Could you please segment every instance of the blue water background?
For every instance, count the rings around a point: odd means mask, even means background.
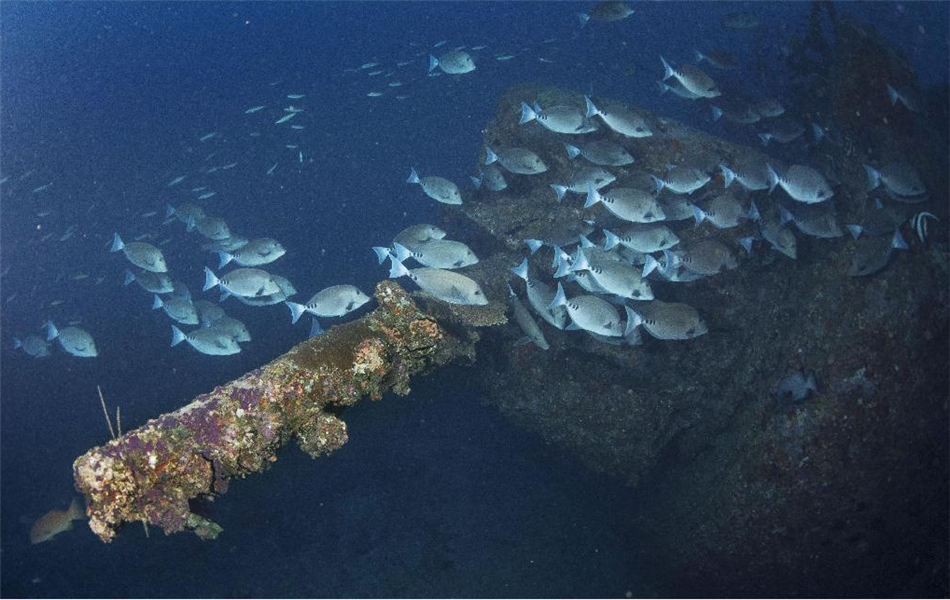
[[[197,176],[170,190],[165,183],[204,164],[240,163],[235,169],[199,178],[218,193],[204,207],[243,235],[277,237],[289,251],[272,269],[294,281],[301,301],[328,284],[353,283],[368,292],[386,274],[370,251],[410,223],[436,221],[438,208],[405,180],[410,168],[454,179],[464,191],[497,97],[507,86],[528,82],[558,85],[633,102],[703,128],[708,115],[655,89],[660,55],[688,62],[695,47],[726,47],[742,61],[756,55],[775,56],[774,70],[745,70],[722,77],[731,90],[781,97],[788,77],[778,62],[781,44],[800,28],[808,3],[648,3],[625,23],[579,29],[575,15],[589,3],[1,3],[0,8],[0,174],[12,177],[0,190],[0,238],[2,351],[0,355],[0,495],[1,594],[40,596],[311,596],[396,595],[573,596],[646,594],[665,585],[638,570],[636,541],[628,535],[631,490],[596,474],[480,403],[471,371],[458,366],[416,384],[412,395],[354,408],[345,415],[352,439],[339,453],[315,462],[288,447],[270,472],[234,484],[209,510],[226,531],[217,542],[201,542],[187,534],[168,537],[128,525],[112,545],[103,545],[81,524],[52,543],[30,546],[29,525],[50,508],[66,508],[72,496],[71,461],[107,436],[96,394],[99,383],[111,405],[120,404],[127,430],[275,357],[306,337],[308,325],[291,326],[285,306],[252,309],[228,300],[227,311],[247,323],[255,339],[237,357],[201,356],[185,345],[169,349],[170,321],[137,286],[122,287],[123,258],[106,250],[115,230],[127,238],[154,230],[174,239],[164,250],[174,275],[200,296],[203,266],[217,263],[180,224],[159,225],[166,204],[186,200]],[[910,56],[924,85],[946,81],[947,3],[841,3],[837,8],[875,24]],[[89,361],[62,354],[38,361],[10,350],[13,336],[36,332],[47,317],[61,323],[78,318],[95,335],[101,355]],[[475,74],[427,78],[427,53],[441,39],[451,46],[485,44]],[[287,93],[305,93],[302,131],[276,130],[268,119],[242,114],[251,105],[287,106]],[[394,76],[406,84],[393,93],[381,79],[343,70],[379,60],[387,70],[400,59],[414,60]],[[719,20],[733,10],[754,10],[764,23],[756,32],[723,30]],[[297,143],[307,159],[301,165],[286,143]],[[78,233],[65,243],[55,241],[72,224]],[[498,53],[516,54],[511,62],[492,59]]]

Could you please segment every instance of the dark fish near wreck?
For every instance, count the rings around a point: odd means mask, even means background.
[[[818,389],[814,370],[806,371],[802,369],[795,372],[779,381],[774,391],[775,398],[780,405],[804,401],[813,393],[818,393]]]
[[[519,343],[533,343],[543,350],[549,350],[549,345],[537,323],[515,293],[509,284],[509,303],[515,322],[518,324],[525,336]]]
[[[624,2],[615,0],[607,0],[597,4],[587,13],[578,13],[578,18],[582,27],[584,26],[591,20],[598,22],[616,22],[627,18],[634,13],[634,9]]]
[[[850,276],[867,276],[878,272],[887,266],[895,249],[907,250],[908,247],[899,230],[895,230],[892,237],[864,237],[855,241],[856,247],[849,272]]]

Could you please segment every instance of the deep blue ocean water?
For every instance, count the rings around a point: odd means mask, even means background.
[[[508,86],[528,82],[559,85],[633,102],[696,125],[702,122],[695,112],[656,93],[660,54],[685,62],[697,45],[728,48],[739,57],[771,53],[800,24],[808,3],[654,3],[638,5],[638,15],[616,26],[579,28],[575,15],[591,5],[576,3],[1,3],[0,8],[0,175],[11,177],[0,189],[0,308],[1,594],[9,596],[594,596],[643,595],[669,588],[639,570],[624,508],[632,492],[616,481],[597,476],[532,433],[516,428],[478,398],[465,367],[454,367],[415,384],[413,393],[347,411],[351,442],[330,458],[313,461],[289,447],[270,472],[239,482],[209,510],[226,531],[215,543],[126,527],[115,543],[103,546],[82,524],[48,544],[29,545],[30,524],[50,508],[66,508],[72,496],[72,459],[108,438],[95,390],[100,384],[110,405],[120,404],[127,430],[279,355],[307,336],[308,325],[291,326],[285,306],[254,309],[229,302],[227,311],[247,323],[255,340],[238,355],[222,359],[200,355],[185,345],[169,349],[169,320],[140,288],[121,286],[125,260],[106,249],[116,230],[128,237],[153,232],[173,240],[163,249],[175,275],[199,294],[204,265],[217,266],[180,224],[160,225],[165,205],[188,200],[194,177],[171,189],[166,182],[205,164],[239,163],[236,168],[200,178],[218,194],[203,205],[244,235],[277,237],[289,250],[273,269],[293,281],[304,300],[323,286],[349,282],[368,292],[386,274],[370,251],[409,224],[436,221],[437,209],[405,180],[411,167],[466,183],[499,94]],[[922,84],[946,81],[946,39],[947,3],[838,4],[838,8],[877,26],[913,60]],[[13,336],[37,333],[47,317],[61,324],[76,319],[95,336],[101,355],[87,361],[63,353],[38,361],[11,350]],[[427,78],[427,53],[442,39],[450,46],[485,44],[475,75]],[[276,134],[269,118],[243,114],[252,105],[286,106],[289,93],[304,93],[303,130]],[[773,71],[731,73],[731,86],[781,97],[783,82],[778,64]],[[723,31],[718,22],[729,11],[753,8],[764,24],[757,32]],[[376,60],[397,71],[400,89],[348,70]],[[517,55],[508,62],[491,58],[503,52]],[[74,236],[57,242],[73,226]]]

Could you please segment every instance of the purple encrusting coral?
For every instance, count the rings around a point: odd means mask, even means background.
[[[163,528],[168,533],[189,529],[205,539],[218,535],[220,527],[189,511],[189,499],[226,493],[229,480],[267,469],[275,459],[278,447],[293,438],[313,457],[332,452],[347,441],[346,423],[323,409],[329,405],[349,406],[365,395],[377,400],[387,388],[407,394],[409,376],[444,363],[472,348],[445,334],[433,319],[420,311],[402,289],[394,282],[382,282],[375,293],[380,306],[362,319],[331,329],[326,335],[310,339],[269,364],[197,398],[182,410],[150,420],[146,425],[85,454],[74,462],[75,487],[86,496],[90,528],[105,541],[111,541],[121,523],[138,520]]]

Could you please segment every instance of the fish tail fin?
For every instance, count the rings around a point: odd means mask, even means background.
[[[390,258],[392,263],[389,275],[390,278],[395,279],[400,277],[409,275],[410,271],[399,261],[397,257],[391,254]]]
[[[557,293],[547,308],[551,310],[560,306],[565,306],[567,302],[566,296],[562,285],[559,281],[557,289]]]
[[[739,243],[747,253],[747,254],[751,254],[753,245],[754,239],[753,237],[743,237],[738,240]]]
[[[311,328],[309,333],[309,337],[315,337],[323,334],[324,332],[317,318],[314,316],[312,317]]]
[[[439,61],[437,58],[430,54],[429,57],[429,66],[428,71],[431,72],[439,66]]]
[[[706,59],[706,57],[703,53],[698,50],[695,50],[694,53],[696,63],[699,63]]]
[[[489,165],[497,161],[498,157],[496,153],[486,146],[485,148],[486,154],[485,165]]]
[[[518,266],[511,269],[514,274],[525,281],[528,281],[528,261],[525,257]]]
[[[701,224],[706,218],[706,212],[699,207],[695,205],[691,205],[694,216],[695,221],[697,226]]]
[[[848,224],[844,226],[849,232],[854,240],[858,239],[863,231],[863,226],[856,224]]]
[[[475,176],[470,176],[470,178],[476,190],[480,189],[481,185],[482,185],[483,175],[479,174],[481,175]]]
[[[524,240],[529,249],[530,253],[533,255],[544,245],[543,241],[537,239],[533,239],[529,238]]]
[[[163,306],[163,302],[161,298],[156,294],[155,293],[153,303],[151,308],[154,310],[161,308]]]
[[[643,269],[641,274],[641,278],[645,278],[660,266],[658,261],[651,255],[647,255],[645,261]]]
[[[664,95],[671,88],[663,81],[659,80],[655,81],[655,82],[659,90],[659,95]]]
[[[892,238],[891,246],[896,249],[906,250],[910,249],[908,245],[901,234],[899,229],[896,229]]]
[[[712,114],[712,120],[717,121],[721,118],[723,114],[723,110],[719,107],[714,105],[710,105],[710,109]]]
[[[219,279],[215,275],[208,267],[205,267],[205,283],[202,291],[207,291],[216,286],[220,283]]]
[[[878,170],[867,164],[863,165],[867,175],[867,185],[866,190],[869,191],[876,189],[880,184],[880,173]]]
[[[196,222],[194,216],[190,216],[186,224],[186,230],[187,232],[191,232],[195,230],[196,226]]]
[[[616,247],[619,242],[619,237],[615,234],[608,230],[604,228],[603,232],[605,236],[605,241],[604,250],[608,251]]]
[[[665,186],[665,182],[656,176],[654,175],[650,175],[655,184],[655,193],[657,194],[661,193]]]
[[[377,256],[378,260],[378,264],[382,264],[390,255],[390,251],[388,248],[376,246],[373,249]]]
[[[590,265],[588,260],[582,249],[578,249],[577,255],[570,269],[571,272],[575,272],[579,271],[590,270]]]
[[[899,95],[895,88],[888,83],[886,86],[888,95],[892,106],[896,104],[899,98]]]
[[[824,129],[816,123],[811,123],[811,126],[815,141],[816,144],[820,143],[823,138],[825,134]]]
[[[564,255],[557,255],[555,260],[557,269],[553,276],[553,277],[558,279],[570,275],[573,271],[572,266]]]
[[[568,188],[565,186],[557,184],[551,184],[550,186],[555,192],[557,196],[557,201],[560,202],[563,198]]]
[[[412,256],[412,252],[407,248],[397,242],[393,243],[394,252],[396,259],[401,262]]]
[[[748,218],[753,221],[759,221],[761,218],[761,214],[758,209],[754,201],[753,201],[750,206],[748,213]]]
[[[589,96],[585,96],[585,102],[586,110],[585,115],[588,119],[600,113],[599,109],[595,105]]]
[[[19,349],[23,347],[22,341],[19,338],[15,337],[13,339],[13,348],[14,350]]]
[[[537,114],[527,103],[521,102],[521,117],[518,124],[524,124],[534,120],[537,118]]]
[[[591,248],[595,247],[595,245],[589,238],[582,234],[579,235],[580,241],[580,247],[584,249]]]
[[[298,303],[286,301],[285,303],[291,311],[292,324],[295,324],[306,310],[306,306]]]
[[[770,139],[771,141],[772,135],[768,133],[759,133],[758,136],[760,139],[763,146],[768,146]]]
[[[720,170],[723,176],[724,182],[724,189],[727,189],[729,187],[736,177],[736,173],[724,165],[720,165]]]
[[[233,260],[233,255],[227,252],[221,251],[223,252],[219,252],[220,261],[219,264],[219,270],[223,268]]]
[[[46,324],[47,330],[47,341],[51,341],[57,337],[59,333],[57,329],[51,320],[48,320]]]
[[[660,58],[664,68],[664,72],[663,81],[665,81],[674,75],[674,70],[661,54]]]
[[[67,513],[70,521],[83,520],[87,517],[84,509],[78,498],[74,497],[71,502]]]
[[[168,219],[174,216],[176,212],[175,208],[171,205],[169,203],[166,207],[165,218]]]
[[[112,245],[111,244],[110,252],[117,252],[122,250],[125,246],[118,233],[115,233]]]
[[[177,345],[186,339],[185,334],[176,326],[172,324],[172,335],[171,348]]]
[[[584,28],[590,19],[590,15],[586,13],[577,13],[577,17],[579,21],[581,28]]]
[[[627,320],[624,332],[624,337],[629,337],[637,327],[642,324],[642,317],[629,306],[624,304]]]
[[[807,374],[805,382],[805,386],[807,390],[810,390],[815,393],[819,392],[817,384],[816,377],[814,370],[810,370]]]
[[[125,270],[125,275],[123,283],[126,286],[132,283],[136,279],[134,273],[130,272],[132,271],[128,269]]]
[[[580,149],[570,144],[565,143],[564,146],[569,158],[572,159],[576,158],[580,153]]]
[[[779,177],[770,163],[767,166],[768,175],[769,183],[769,194],[772,193],[779,182]]]
[[[551,268],[558,268],[562,259],[567,254],[558,246],[553,246],[553,258]]]
[[[414,168],[411,168],[411,173],[407,179],[407,183],[413,184],[420,183],[420,178]]]
[[[585,209],[589,208],[598,203],[602,202],[602,196],[593,184],[589,184],[588,188],[587,197],[584,206]]]
[[[794,219],[793,215],[784,207],[780,207],[780,219],[781,225],[784,225],[790,221],[793,221]]]

